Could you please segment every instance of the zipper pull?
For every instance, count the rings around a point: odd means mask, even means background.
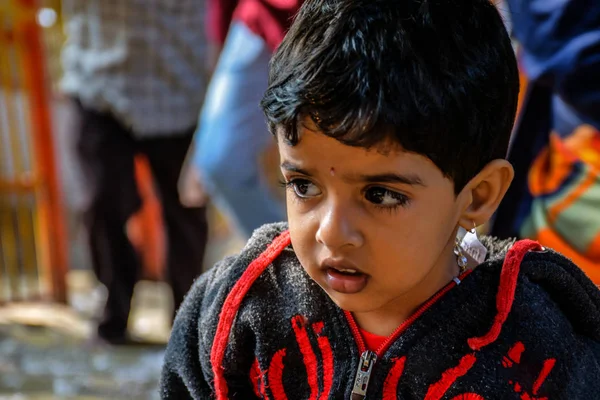
[[[376,353],[368,350],[362,353],[359,365],[357,371],[351,396],[351,400],[360,400],[365,399],[371,374],[375,363],[377,359]]]

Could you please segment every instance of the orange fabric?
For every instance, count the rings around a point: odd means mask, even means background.
[[[592,241],[589,246],[586,252],[585,256],[589,259],[597,261],[596,265],[598,266],[596,268],[600,269],[600,234],[598,234]],[[600,281],[597,283],[600,284]]]
[[[164,269],[166,257],[166,244],[161,206],[153,186],[153,179],[148,161],[144,156],[138,155],[135,160],[135,171],[139,194],[142,201],[142,206],[139,211],[130,218],[127,225],[127,231],[129,239],[141,256],[143,271],[142,278],[157,281],[162,279],[164,275]]]
[[[522,68],[519,68],[519,77],[520,89],[518,97],[517,111],[516,116],[516,120],[519,117],[523,107],[523,104],[528,85],[528,81],[526,75],[523,71]]]
[[[547,226],[536,227],[532,238],[539,241],[543,245],[552,248],[573,260],[596,284],[600,284],[600,232],[593,238],[590,243],[580,244],[578,248],[586,248],[585,252],[579,251],[564,239],[569,235],[569,240],[577,242],[578,237],[573,237],[573,233],[559,231],[556,221],[564,211],[573,207],[582,207],[581,201],[588,202],[592,200],[586,197],[590,189],[597,184],[600,173],[600,133],[594,128],[587,125],[582,125],[566,138],[561,138],[555,134],[551,134],[549,146],[541,152],[534,162],[529,174],[529,188],[534,198],[534,202],[543,200],[536,197],[564,192],[565,197],[556,202],[543,203],[543,207]],[[563,187],[572,174],[576,174],[577,182],[572,182],[569,187]],[[589,204],[580,211],[589,212]]]
[[[544,150],[535,161],[530,173],[530,189],[533,195],[553,193],[558,189],[573,170],[573,165],[581,160],[589,167],[586,178],[578,187],[571,191],[565,199],[551,207],[548,211],[550,224],[554,222],[560,213],[577,201],[596,181],[600,159],[597,152],[594,148],[599,134],[592,128],[588,126],[583,126],[578,129],[564,141],[556,134],[551,134],[549,149]],[[544,163],[547,168],[543,168],[539,163]],[[543,191],[540,186],[544,187]]]
[[[592,260],[584,255],[581,254],[562,239],[557,233],[550,229],[546,228],[539,231],[537,237],[535,239],[545,246],[552,248],[569,258],[586,273],[586,274],[595,284],[600,285],[600,263],[598,259]]]
[[[529,185],[530,191],[533,196],[539,196],[553,193],[559,189],[565,180],[572,172],[572,166],[577,160],[569,151],[557,135],[553,134],[550,137],[550,143],[548,148],[543,149],[534,161],[531,168],[529,176]]]
[[[558,203],[552,207],[548,210],[548,219],[550,223],[554,223],[558,217],[560,213],[578,200],[596,181],[596,175],[590,171],[583,182],[577,186],[577,188],[570,192],[568,196],[562,201]]]
[[[585,163],[596,172],[600,172],[600,134],[595,128],[589,125],[582,125],[576,129],[574,133],[565,139],[565,144],[567,148],[575,152],[581,161]]]

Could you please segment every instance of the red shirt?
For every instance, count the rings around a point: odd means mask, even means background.
[[[376,335],[367,331],[366,331],[359,327],[359,330],[364,341],[367,349],[376,352],[383,344],[386,341],[387,337]]]
[[[224,43],[232,19],[242,22],[253,32],[265,40],[266,44],[273,50],[280,44],[303,0],[208,0],[207,23],[207,31],[209,39],[221,44]]]

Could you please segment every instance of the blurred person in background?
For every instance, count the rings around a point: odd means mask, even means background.
[[[585,0],[506,0],[510,10],[514,37],[518,40],[521,65],[528,81],[526,94],[509,153],[509,159],[515,168],[515,179],[499,210],[491,234],[504,238],[513,236],[533,238],[573,259],[596,283],[600,285],[600,2]]]
[[[276,154],[275,144],[267,128],[259,103],[267,87],[268,75],[268,64],[272,53],[282,40],[302,1],[295,0],[208,0],[207,31],[214,55],[220,54],[206,97],[195,139],[191,165],[183,179],[182,197],[186,203],[201,204],[209,197],[232,218],[234,223],[244,236],[249,237],[253,230],[266,223],[285,220],[284,197],[278,198],[266,176],[264,165],[270,151]]]
[[[140,256],[133,247],[127,235],[127,222],[140,209],[141,203],[134,172],[134,155],[141,153],[147,158],[157,187],[166,228],[167,246],[166,278],[172,289],[175,309],[179,306],[193,281],[201,272],[207,235],[207,222],[204,207],[185,207],[180,203],[177,184],[183,162],[194,133],[206,86],[207,45],[204,32],[205,2],[200,0],[63,0],[67,39],[62,56],[64,69],[62,90],[73,98],[78,112],[77,151],[81,165],[87,199],[83,211],[94,272],[107,289],[108,295],[104,313],[97,332],[100,339],[115,344],[128,342],[127,325],[134,286],[141,274]]]

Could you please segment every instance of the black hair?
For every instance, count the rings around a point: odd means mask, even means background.
[[[291,145],[299,141],[299,127],[305,118],[312,118],[319,130],[347,145],[369,148],[391,142],[399,144],[404,150],[427,156],[448,177],[453,180],[456,194],[492,159],[505,158],[516,111],[519,88],[518,68],[510,39],[498,10],[489,0],[309,0],[304,3],[284,40],[275,53],[270,64],[269,86],[261,103],[272,134],[279,130]]]

